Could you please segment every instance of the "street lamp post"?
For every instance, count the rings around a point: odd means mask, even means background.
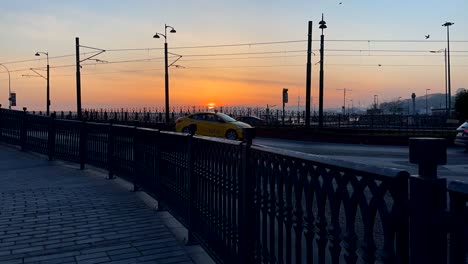
[[[11,82],[10,73],[9,69],[5,66],[6,65],[0,64],[2,66],[5,68],[8,74],[9,82],[9,94],[8,98],[9,104],[9,109],[11,109]]]
[[[448,111],[448,92],[447,69],[447,48],[446,48],[436,51],[432,50],[429,52],[434,53],[439,53],[443,51],[444,51],[444,63],[445,67],[444,71],[445,79],[445,108],[446,114],[450,113]]]
[[[169,84],[168,67],[169,69],[168,60],[168,54],[167,33],[167,28],[171,28],[170,33],[176,33],[176,31],[173,27],[166,24],[165,25],[165,30],[164,34],[160,33],[156,33],[153,37],[154,38],[160,38],[160,36],[163,36],[165,41],[164,43],[165,63],[165,121],[166,125],[169,124]]]
[[[35,56],[40,56],[40,54],[42,54],[46,55],[47,61],[47,72],[46,79],[47,83],[46,98],[46,112],[47,116],[49,116],[50,110],[50,74],[49,59],[48,52],[36,52]]]
[[[432,89],[426,89],[426,97],[425,95],[426,99],[425,97],[426,105],[426,115],[428,115],[428,103],[427,96],[427,92],[431,90]]]
[[[447,22],[442,25],[443,27],[444,25],[447,29],[447,69],[448,83],[447,81],[448,87],[448,114],[450,117],[451,113],[451,82],[450,63],[450,49],[449,42],[450,44],[449,37],[449,27],[455,24],[452,22]]]
[[[319,128],[323,128],[323,88],[324,82],[323,84],[324,78],[324,73],[323,69],[324,61],[324,39],[323,30],[327,28],[326,23],[323,19],[323,13],[322,15],[322,19],[319,23],[319,28],[321,29],[320,50],[320,62],[319,83]]]

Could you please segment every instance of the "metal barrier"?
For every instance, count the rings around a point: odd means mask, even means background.
[[[419,165],[419,175],[411,176],[405,171],[356,164],[313,155],[252,145],[253,130],[246,130],[244,142],[198,136],[193,135],[197,128],[191,127],[191,134],[168,132],[131,126],[82,122],[30,115],[25,112],[0,109],[0,141],[21,146],[22,150],[30,150],[47,155],[51,159],[62,159],[79,163],[81,170],[88,164],[108,169],[110,179],[117,175],[126,178],[134,183],[134,190],[145,190],[156,198],[161,210],[169,210],[189,231],[189,243],[201,243],[218,263],[462,263],[466,260],[468,219],[467,215],[468,183],[452,182],[448,187],[444,179],[437,179],[437,166],[446,163],[446,145],[442,139],[414,138],[410,140],[410,161]],[[447,196],[451,207],[447,208]]]
[[[427,115],[381,114],[364,113],[358,114],[354,113],[340,114],[342,113],[325,112],[323,118],[323,126],[329,128],[375,129],[407,130],[424,129],[451,130],[455,129],[460,123],[453,120],[449,119],[444,115]],[[102,122],[106,123],[112,121],[117,124],[128,125],[133,125],[135,121],[140,122],[141,126],[160,129],[165,127],[164,120],[164,109],[145,109],[137,111],[133,111],[112,109],[86,109],[83,114],[83,119],[92,122]],[[258,108],[259,109],[228,107],[221,107],[218,111],[236,118],[248,116],[256,116],[263,119],[261,126],[305,126],[305,111],[285,111],[284,123],[280,111],[274,111]],[[172,109],[170,115],[170,121],[173,123],[179,118],[198,111],[214,111],[201,107],[192,110],[188,107],[183,107],[179,109]],[[77,119],[77,114],[70,112],[66,113],[62,112],[56,114],[58,118],[70,120]],[[312,114],[310,118],[310,123],[311,127],[318,127],[319,117],[317,114]],[[43,112],[32,112],[36,115],[42,116]]]

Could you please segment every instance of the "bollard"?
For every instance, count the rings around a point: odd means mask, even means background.
[[[419,173],[410,177],[410,206],[409,210],[410,224],[410,255],[411,263],[447,263],[447,243],[445,225],[445,211],[447,206],[446,189],[446,179],[437,179],[437,166],[446,164],[447,158],[447,148],[445,139],[437,138],[410,138],[409,143],[409,158],[411,163],[418,164]]]
[[[419,177],[426,179],[437,179],[437,165],[445,165],[447,161],[447,144],[445,139],[439,138],[410,138],[409,143],[409,154],[410,162],[414,164],[418,164],[419,173]]]
[[[249,145],[252,145],[252,140],[255,138],[256,134],[256,129],[254,128],[243,128],[243,142],[244,142]]]

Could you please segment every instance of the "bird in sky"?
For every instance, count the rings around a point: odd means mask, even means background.
[[[428,35],[425,35],[425,39],[429,39],[430,37],[429,33]]]
[[[339,2],[340,6],[342,3],[343,2]]]
[[[383,65],[379,64],[377,65],[380,67]]]

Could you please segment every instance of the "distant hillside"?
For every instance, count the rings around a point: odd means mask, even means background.
[[[396,107],[397,101],[387,102],[381,103],[379,107],[385,112],[401,112],[404,114],[413,113],[413,106],[412,99],[403,99],[405,100],[400,100],[399,107]],[[439,93],[433,94],[427,94],[427,107],[429,114],[431,111],[431,109],[446,109],[446,98],[445,94]],[[426,114],[426,96],[424,95],[422,96],[417,96],[415,99],[415,103],[416,113],[421,114]],[[451,101],[452,108],[454,107],[455,101],[455,94],[452,94]]]

